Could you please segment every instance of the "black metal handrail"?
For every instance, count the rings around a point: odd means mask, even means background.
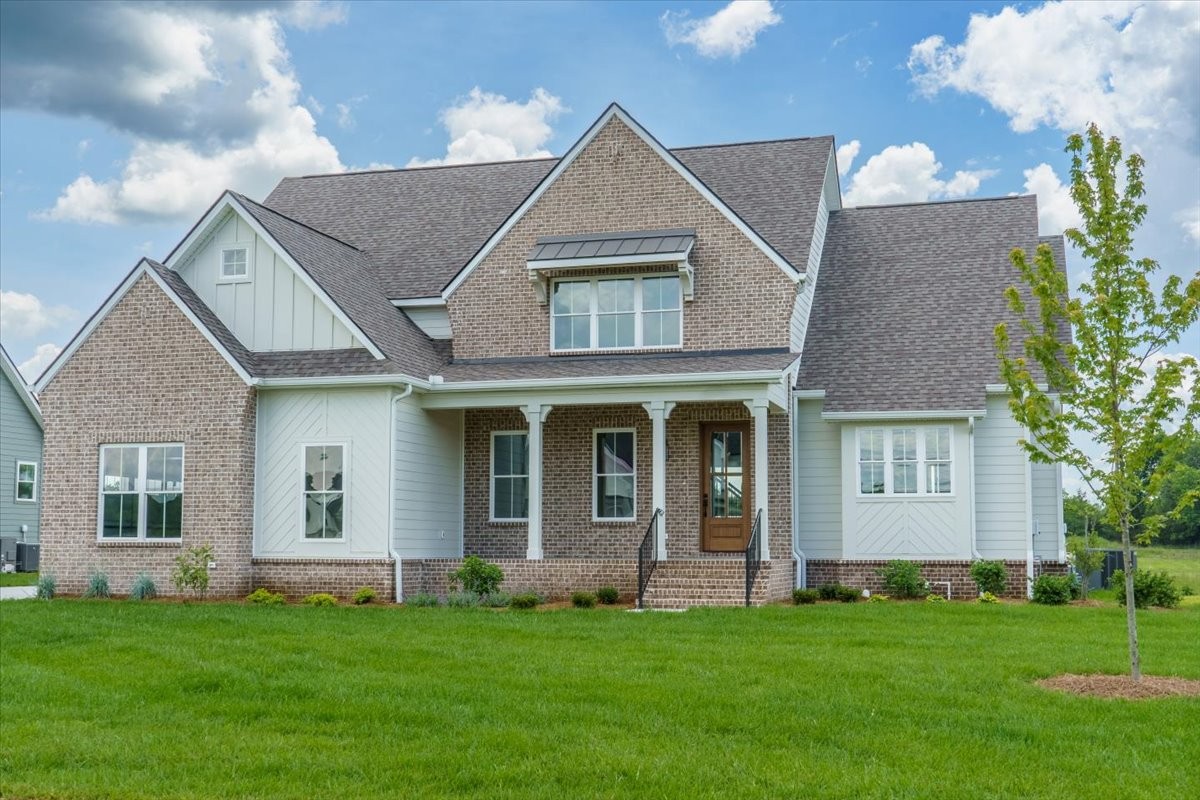
[[[657,551],[656,526],[663,513],[663,509],[656,509],[652,515],[643,538],[638,548],[638,581],[637,604],[638,609],[643,608],[644,593],[658,562]]]
[[[745,560],[745,605],[750,607],[753,586],[761,565],[759,540],[761,535],[762,509],[756,514],[748,544],[744,552]]]

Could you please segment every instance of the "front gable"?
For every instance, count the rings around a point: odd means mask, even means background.
[[[696,242],[688,258],[694,268],[693,298],[684,304],[682,351],[789,347],[789,323],[800,274],[619,109],[610,111],[546,180],[446,291],[456,358],[547,355],[549,351],[549,313],[528,278],[527,257],[539,238],[624,231],[694,229]],[[616,271],[649,273],[676,269],[672,264],[656,271],[652,263],[635,267],[616,267]]]

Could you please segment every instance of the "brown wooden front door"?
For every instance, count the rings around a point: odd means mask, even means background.
[[[700,481],[702,512],[701,550],[728,552],[744,550],[749,540],[752,521],[749,491],[752,485],[751,460],[749,450],[750,428],[748,423],[713,423],[701,425],[701,468]]]

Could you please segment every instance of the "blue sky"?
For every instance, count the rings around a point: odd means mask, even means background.
[[[282,175],[450,160],[486,160],[564,152],[611,100],[620,102],[668,147],[833,133],[841,147],[842,186],[849,205],[1036,192],[1046,233],[1073,223],[1061,181],[1066,179],[1065,136],[1093,119],[1147,156],[1151,215],[1139,238],[1140,253],[1160,260],[1165,271],[1191,276],[1200,261],[1200,3],[1091,5],[954,3],[769,3],[388,3],[3,4],[0,32],[0,337],[28,374],[49,360],[143,254],[162,258],[225,186],[261,199]],[[1180,351],[1200,352],[1200,332],[1192,331]]]

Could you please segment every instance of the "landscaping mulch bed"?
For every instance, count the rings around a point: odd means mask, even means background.
[[[1086,675],[1064,674],[1036,682],[1042,687],[1084,696],[1129,699],[1147,699],[1165,697],[1200,697],[1200,680],[1175,677],[1155,676],[1143,676],[1140,682],[1135,682],[1127,675],[1106,675],[1098,674]]]

